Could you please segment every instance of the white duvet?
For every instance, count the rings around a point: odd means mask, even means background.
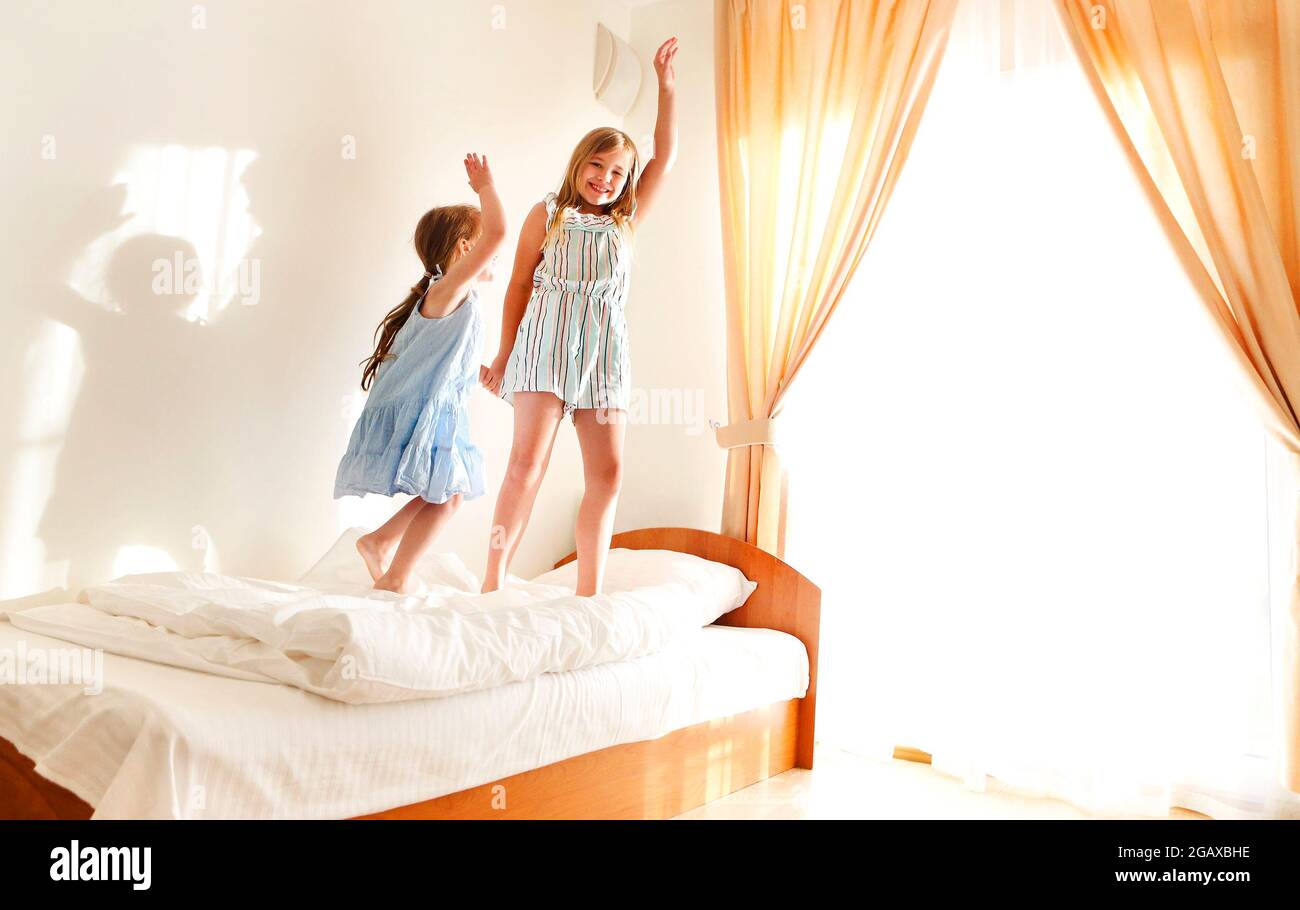
[[[654,653],[697,630],[745,598],[719,608],[716,588],[666,577],[657,584],[642,569],[637,586],[590,597],[574,596],[570,587],[517,580],[503,591],[482,595],[435,582],[415,597],[368,591],[361,585],[315,581],[288,583],[200,573],[166,573],[132,576],[86,589],[75,601],[10,610],[8,617],[13,626],[87,647],[237,678],[283,683],[341,702],[372,703],[447,696]],[[651,554],[624,557],[644,567]],[[754,587],[736,572],[746,596]]]

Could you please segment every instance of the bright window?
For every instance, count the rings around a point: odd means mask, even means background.
[[[792,500],[787,557],[824,588],[819,740],[883,756],[897,743],[933,752],[936,766],[978,781],[986,774],[1104,811],[1161,813],[1171,804],[1227,815],[1278,811],[1269,750],[1269,650],[1264,431],[1046,4],[966,1],[902,179],[853,286],[787,398],[782,418]]]

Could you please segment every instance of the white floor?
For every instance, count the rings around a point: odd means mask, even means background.
[[[1022,794],[992,779],[983,793],[967,789],[962,781],[939,773],[926,764],[896,759],[874,760],[819,745],[815,757],[815,770],[793,769],[676,817],[683,820],[736,819],[1084,819],[1096,817],[1065,802]],[[1174,809],[1169,818],[1205,818],[1195,813]]]

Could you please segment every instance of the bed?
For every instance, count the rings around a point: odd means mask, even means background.
[[[0,818],[180,817],[349,817],[394,819],[667,818],[794,767],[812,768],[820,591],[777,557],[734,539],[695,529],[653,528],[615,534],[612,548],[678,551],[735,567],[758,585],[745,604],[672,649],[633,660],[608,663],[452,697],[381,705],[344,705],[293,688],[226,678],[112,654],[105,655],[106,690],[93,700],[68,686],[0,687]],[[34,637],[0,623],[0,649]]]

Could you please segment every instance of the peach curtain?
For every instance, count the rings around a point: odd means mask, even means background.
[[[1100,101],[1204,303],[1251,386],[1257,390],[1266,422],[1293,459],[1300,457],[1300,232],[1300,0],[1057,0],[1069,36]],[[1279,671],[1281,784],[1300,793],[1300,592],[1295,537],[1288,551],[1290,566]]]
[[[942,56],[957,0],[715,0],[717,130],[727,305],[728,427],[718,438],[729,446],[721,532],[783,555],[787,484],[773,440],[773,423],[785,394],[840,301],[871,239],[905,161]]]

